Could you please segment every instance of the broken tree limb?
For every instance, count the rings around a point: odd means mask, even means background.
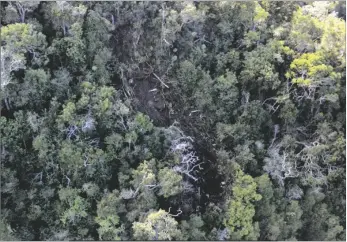
[[[149,90],[149,92],[154,92],[158,91],[157,88],[156,88]]]
[[[154,72],[152,73],[163,85],[167,88],[168,88],[170,87],[166,85],[161,79],[162,78],[159,78]]]

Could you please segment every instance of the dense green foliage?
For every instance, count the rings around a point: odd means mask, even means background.
[[[346,98],[345,2],[297,2],[285,1],[233,2],[229,1],[213,2],[5,2],[1,1],[1,115],[0,119],[1,197],[0,236],[5,240],[346,240],[345,152]]]

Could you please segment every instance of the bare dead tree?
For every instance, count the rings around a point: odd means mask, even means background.
[[[296,100],[300,102],[301,102],[305,100],[314,100],[315,95],[317,87],[317,85],[312,85],[308,86],[303,86],[297,89],[297,88],[293,90],[293,95]]]
[[[171,151],[180,157],[180,164],[177,165],[173,167],[173,170],[180,173],[184,174],[195,181],[199,179],[193,175],[196,168],[202,169],[201,166],[202,162],[198,163],[199,159],[192,150],[192,146],[188,139],[187,141],[185,138],[186,137],[182,137],[178,139],[173,141],[171,147]]]
[[[25,22],[26,13],[29,12],[33,11],[33,9],[40,3],[37,1],[17,1],[13,3],[11,2],[10,1],[10,5],[15,6],[20,17],[21,24]]]
[[[22,3],[18,1],[16,2],[15,2],[17,9],[18,12],[20,16],[21,22],[24,23],[26,10],[22,4]]]
[[[268,153],[270,157],[268,157],[264,159],[265,163],[264,170],[269,174],[275,179],[276,179],[281,186],[284,186],[284,183],[285,179],[290,178],[298,177],[299,173],[297,167],[296,162],[291,162],[287,160],[288,156],[288,154],[284,150],[281,155],[280,152],[280,146],[278,145],[268,150]]]
[[[332,156],[333,154],[329,148],[329,140],[326,136],[316,131],[315,133],[309,134],[306,130],[310,123],[303,127],[296,128],[298,131],[305,136],[305,140],[311,139],[311,141],[295,141],[296,147],[289,152],[285,150],[287,149],[280,143],[274,146],[270,146],[268,152],[269,157],[264,159],[265,163],[264,170],[268,172],[274,179],[278,180],[279,184],[283,186],[286,178],[293,177],[291,178],[298,177],[303,180],[303,182],[312,185],[320,185],[325,184],[326,186],[328,181],[327,179],[328,175],[339,169],[339,167],[330,165],[328,161]],[[330,137],[334,137],[334,132],[332,132]]]
[[[281,103],[279,103],[277,98],[273,97],[271,98],[269,98],[265,100],[264,101],[262,104],[267,106],[267,107],[269,110],[271,114],[273,114],[278,110],[281,105]],[[275,101],[272,103],[270,103],[270,101]]]
[[[95,129],[95,122],[93,117],[92,116],[90,111],[89,111],[85,118],[85,120],[82,125],[81,129],[84,133]]]
[[[198,167],[201,171],[203,162],[199,162],[199,158],[197,157],[192,144],[193,140],[191,137],[184,135],[182,131],[177,127],[176,128],[175,123],[166,130],[170,136],[173,136],[171,141],[170,152],[176,155],[179,159],[180,163],[174,166],[173,170],[177,172],[185,175],[196,182],[198,179],[195,174]]]
[[[84,167],[87,167],[89,165],[91,164],[88,164],[89,158],[85,153],[84,156]]]
[[[274,126],[274,136],[272,140],[272,142],[270,146],[271,148],[273,145],[273,144],[277,137],[277,135],[279,132],[279,126],[280,125],[276,124]]]
[[[17,54],[10,48],[6,48],[2,46],[1,47],[1,62],[0,60],[1,66],[1,90],[5,87],[12,81],[11,74],[14,71],[25,68],[25,61],[24,57]]]
[[[69,140],[74,137],[78,137],[79,128],[75,125],[72,125],[70,126],[66,129],[65,130],[67,133],[67,137]]]
[[[311,179],[319,184],[324,183],[325,185],[327,181],[326,178],[326,174],[329,173],[329,166],[325,167],[321,166],[319,160],[324,161],[322,162],[324,165],[326,159],[331,155],[324,150],[328,147],[322,143],[325,141],[319,136],[321,135],[315,134],[319,137],[311,142],[295,142],[298,144],[302,145],[303,147],[300,152],[296,153],[296,158],[304,164],[298,167],[302,174],[301,176],[306,179]],[[331,171],[331,166],[330,169]]]
[[[122,189],[121,194],[122,198],[125,199],[135,199],[138,194],[140,190],[140,189],[144,187],[150,189],[148,190],[153,190],[161,186],[158,184],[143,184],[145,183],[145,179],[147,174],[145,174],[142,178],[141,182],[140,182],[135,191],[132,188],[128,189]]]
[[[97,147],[99,146],[100,138],[95,138],[88,141],[88,143],[89,145]]]

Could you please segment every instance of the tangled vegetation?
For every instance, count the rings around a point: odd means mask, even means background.
[[[346,241],[346,153],[346,97],[345,2],[332,1],[300,2],[256,1],[234,2],[230,1],[204,2],[181,1],[169,2],[31,2],[25,1],[1,2],[1,115],[0,119],[1,197],[0,235],[2,240],[341,240]]]

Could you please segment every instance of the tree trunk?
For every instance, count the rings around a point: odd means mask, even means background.
[[[66,36],[66,27],[64,23],[62,27],[63,31],[63,36]]]
[[[111,13],[112,24],[113,26],[115,22],[114,19],[114,15],[112,14]]]
[[[24,23],[25,19],[25,14],[26,10],[24,8],[21,4],[17,2],[16,4],[17,10],[20,16],[21,22],[22,23]]]
[[[5,98],[4,100],[5,102],[6,108],[9,112],[10,109],[10,106],[8,100],[8,98]]]

